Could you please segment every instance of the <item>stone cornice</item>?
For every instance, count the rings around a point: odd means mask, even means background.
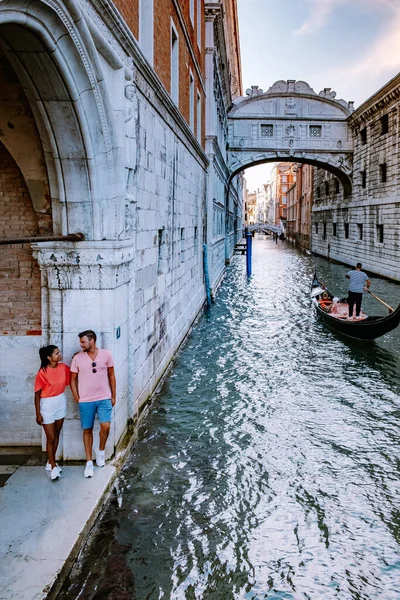
[[[184,144],[193,153],[194,149],[206,168],[209,162],[204,150],[168,93],[160,79],[145,58],[140,49],[137,41],[115,6],[111,0],[91,0],[92,5],[100,19],[104,21],[124,51],[132,57],[137,71],[150,87],[152,92],[159,102],[159,107],[147,90],[142,90],[136,73],[136,82],[139,88],[157,111],[161,114],[163,109],[167,111],[178,126],[188,143]]]
[[[398,74],[372,96],[359,106],[351,116],[348,123],[353,127],[357,127],[362,122],[364,122],[372,118],[380,112],[384,110],[394,102],[400,100],[400,74]]]

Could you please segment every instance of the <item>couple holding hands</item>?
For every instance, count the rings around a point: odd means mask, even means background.
[[[100,428],[99,448],[95,450],[97,467],[105,466],[105,447],[109,433],[113,407],[116,401],[116,383],[113,358],[110,352],[96,347],[96,333],[90,329],[79,333],[81,351],[74,355],[70,367],[62,363],[62,354],[57,346],[49,345],[39,349],[41,366],[36,376],[34,389],[35,397],[36,422],[43,427],[46,435],[46,447],[48,459],[45,469],[51,472],[51,480],[59,479],[62,470],[56,463],[56,454],[60,434],[66,414],[66,404],[65,387],[70,385],[74,400],[78,403],[86,458],[84,477],[94,477],[94,468],[92,459],[93,445],[93,432],[94,420],[97,412]]]

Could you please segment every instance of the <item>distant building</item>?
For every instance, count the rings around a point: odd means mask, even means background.
[[[290,188],[296,181],[296,175],[293,169],[293,163],[279,163],[271,170],[271,196],[275,205],[274,218],[274,224],[278,225],[281,221],[285,225],[287,217],[287,193]]]
[[[245,219],[246,225],[252,225],[256,223],[258,219],[257,218],[257,192],[256,191],[252,192],[246,192],[246,198]]]
[[[292,170],[296,175],[296,181],[287,192],[287,210],[286,231],[287,239],[304,250],[309,249],[311,245],[310,234],[311,215],[313,202],[314,184],[314,176],[313,178],[314,167],[304,164],[293,164]]]

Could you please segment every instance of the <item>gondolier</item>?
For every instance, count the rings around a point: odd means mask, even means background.
[[[364,287],[369,290],[371,282],[366,273],[362,271],[362,264],[358,262],[355,269],[348,272],[345,277],[350,280],[348,295],[349,318],[353,318],[354,303],[356,307],[356,318],[360,318],[360,314],[363,295]]]
[[[317,311],[318,315],[330,329],[348,337],[360,340],[373,340],[384,335],[393,330],[400,324],[400,304],[394,309],[374,294],[368,292],[389,310],[389,315],[385,316],[373,315],[366,316],[361,310],[360,319],[348,319],[349,312],[347,298],[342,299],[334,295],[318,278],[315,270],[314,276],[311,286],[311,294],[312,302]]]

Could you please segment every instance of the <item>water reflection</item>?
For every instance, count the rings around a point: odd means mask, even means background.
[[[203,316],[177,360],[141,432],[141,437],[119,480],[118,489],[59,598],[101,599],[232,599],[393,600],[400,598],[399,440],[398,369],[400,346],[399,329],[373,344],[340,339],[315,318],[308,295],[314,265],[329,288],[346,291],[345,268],[298,252],[264,238],[254,241],[254,275],[250,281],[245,278],[243,257],[236,258],[214,308]],[[379,294],[390,301],[400,296],[400,286],[379,280]]]

